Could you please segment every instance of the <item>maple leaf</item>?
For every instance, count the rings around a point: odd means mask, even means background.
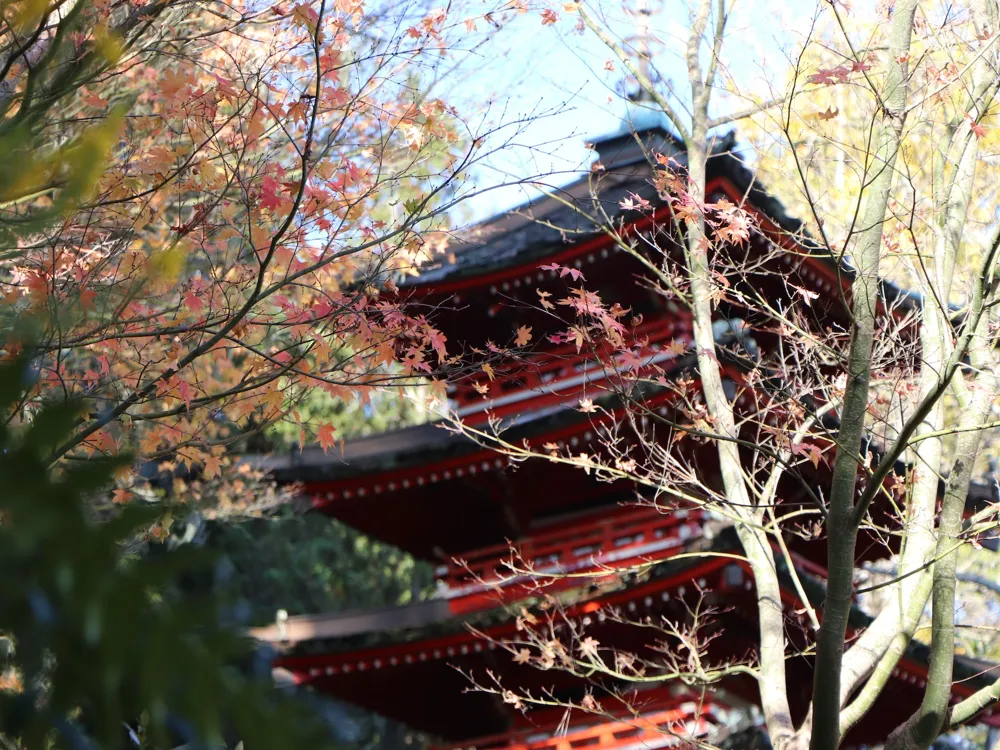
[[[716,229],[716,236],[724,242],[741,246],[749,240],[751,224],[748,214],[744,211],[735,207],[722,213],[719,225]]]
[[[532,328],[529,326],[523,326],[523,325],[517,328],[517,335],[515,341],[515,346],[521,347],[532,341]]]
[[[526,648],[521,648],[515,653],[513,657],[513,661],[518,664],[525,664],[529,663],[531,659],[531,655],[530,651]]]
[[[545,270],[558,272],[560,278],[564,278],[568,275],[574,281],[581,280],[585,280],[583,273],[578,269],[553,263],[540,266],[540,270]]]
[[[819,293],[794,285],[791,285],[794,290],[802,297],[807,306],[811,306],[811,302],[819,297]]]
[[[427,334],[428,341],[434,350],[438,357],[439,362],[443,362],[447,355],[447,351],[446,346],[447,338],[444,333],[436,329],[431,329]]]
[[[664,351],[668,353],[671,356],[679,356],[685,353],[689,347],[686,341],[675,339],[664,347]]]
[[[328,453],[329,449],[336,446],[335,429],[330,423],[322,423],[316,432],[317,440],[325,453]]]
[[[542,25],[551,25],[557,23],[559,19],[559,17],[557,13],[551,9],[545,9],[541,11]]]
[[[598,653],[599,642],[592,637],[588,636],[580,643],[579,648],[580,651],[583,656],[593,659],[597,659]]]
[[[143,435],[140,441],[140,451],[147,456],[157,452],[163,440],[163,438],[159,431],[151,430]]]
[[[261,182],[260,189],[260,206],[265,209],[273,211],[279,209],[287,201],[278,194],[282,184],[270,176],[264,176]]]
[[[447,384],[444,380],[438,379],[433,379],[430,384],[430,390],[429,394],[431,401],[440,402],[444,402],[447,397]]]
[[[271,388],[259,398],[265,407],[265,415],[269,417],[276,415],[280,412],[284,404],[284,394],[276,388]]]
[[[177,384],[177,394],[185,404],[186,408],[190,409],[193,392],[192,386],[187,382],[181,379]]]
[[[578,411],[585,413],[592,413],[597,411],[597,407],[595,405],[592,399],[584,398],[579,401]]]
[[[311,32],[315,33],[316,28],[319,18],[317,11],[306,4],[295,4],[291,16],[293,21],[305,27]]]
[[[619,356],[621,366],[627,370],[637,370],[643,367],[649,362],[649,358],[643,355],[639,352],[634,351],[630,349],[625,349]]]
[[[648,210],[651,206],[651,202],[634,193],[630,193],[628,197],[620,201],[619,206],[624,210]]]
[[[488,383],[481,382],[475,381],[473,383],[473,387],[477,393],[485,397],[489,394],[489,387]]]
[[[818,118],[825,121],[831,120],[835,118],[839,115],[839,109],[828,106],[826,110],[817,114]]]
[[[969,125],[971,131],[977,140],[987,136],[987,131],[985,127],[973,117],[970,113],[966,113],[965,118]]]
[[[544,309],[549,310],[555,310],[555,305],[546,299],[552,296],[551,293],[536,289],[536,293],[537,293],[540,299],[540,303]]]
[[[851,67],[843,66],[829,69],[819,69],[807,78],[807,82],[823,85],[829,85],[846,82],[851,71]]]
[[[816,469],[822,457],[822,452],[819,447],[811,443],[797,443],[790,448],[794,455],[802,455],[808,459]]]
[[[495,378],[495,373],[492,367],[489,363],[484,363],[482,366],[482,371],[486,373],[490,381],[493,381]]]
[[[113,491],[112,496],[112,502],[117,505],[123,505],[128,504],[131,500],[131,494],[130,490],[118,488]]]
[[[198,313],[203,309],[204,303],[198,294],[193,290],[188,290],[183,296],[184,305],[191,313]]]
[[[221,476],[222,460],[219,456],[212,455],[205,459],[203,466],[203,476],[206,478],[213,478]]]

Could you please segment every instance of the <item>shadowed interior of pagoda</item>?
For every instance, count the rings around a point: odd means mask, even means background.
[[[546,709],[518,711],[499,696],[471,690],[471,680],[487,688],[501,686],[518,694],[578,702],[588,690],[611,713],[637,702],[634,686],[623,680],[581,680],[562,671],[518,664],[501,644],[519,638],[516,624],[507,619],[482,630],[484,638],[453,623],[450,634],[413,633],[407,641],[386,633],[387,645],[333,652],[316,643],[317,654],[283,657],[279,665],[299,675],[316,689],[378,711],[458,745],[475,737],[546,726]],[[660,650],[670,637],[626,620],[685,623],[694,608],[716,610],[699,635],[708,642],[703,656],[706,667],[751,662],[757,642],[755,592],[744,566],[722,558],[706,558],[700,562],[666,563],[659,570],[600,597],[601,609],[576,604],[554,616],[558,633],[573,630],[577,640],[585,635],[650,661],[646,674],[656,674],[655,662],[663,663]],[[894,676],[892,688],[846,738],[849,745],[876,741],[908,714],[908,698],[918,700],[927,670],[914,657],[904,658]],[[793,649],[806,648],[808,624],[800,601],[787,579],[783,593],[787,633]],[[707,688],[709,696],[719,688],[751,704],[758,700],[755,681],[745,675],[732,675]],[[812,678],[811,657],[805,654],[788,659],[789,685],[811,685]],[[804,717],[808,702],[808,690],[791,690],[792,708],[798,721]],[[637,696],[654,707],[658,692],[647,689]],[[456,697],[445,706],[434,696],[445,691]]]

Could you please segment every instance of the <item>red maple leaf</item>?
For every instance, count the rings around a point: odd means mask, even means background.
[[[335,433],[335,429],[330,423],[323,423],[317,431],[317,439],[324,452],[327,453],[331,447],[334,447],[336,443]]]
[[[981,123],[975,120],[971,114],[967,113],[966,112],[965,117],[969,125],[971,131],[977,140],[987,136],[987,130]]]
[[[560,278],[570,276],[573,281],[581,280],[585,280],[585,278],[581,271],[577,269],[560,265],[560,264],[553,263],[540,266],[541,271],[542,270],[554,271],[559,273]]]
[[[280,197],[278,193],[282,185],[272,177],[266,176],[261,180],[260,195],[260,206],[265,209],[272,210],[278,209],[284,201],[284,198]]]

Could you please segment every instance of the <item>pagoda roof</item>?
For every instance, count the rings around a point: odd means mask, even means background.
[[[420,266],[416,276],[407,276],[400,285],[430,291],[474,285],[495,272],[544,260],[563,250],[605,239],[602,230],[585,216],[593,205],[592,190],[597,183],[600,203],[610,218],[641,223],[644,218],[639,212],[621,210],[620,202],[634,193],[656,205],[661,203],[650,181],[658,167],[650,162],[651,153],[669,157],[678,168],[686,168],[687,156],[683,142],[664,127],[651,127],[634,132],[624,132],[594,142],[599,167],[562,186],[544,186],[544,193],[498,215],[453,233],[444,260],[436,259]],[[814,259],[849,282],[855,273],[848,259],[836,259],[810,236],[801,220],[790,215],[780,199],[770,194],[740,154],[735,131],[710,138],[710,153],[706,165],[706,185],[709,191],[722,189],[755,213],[769,231],[772,240],[781,235],[799,253]],[[881,289],[886,300],[919,304],[920,296],[883,280]]]
[[[469,629],[486,630],[496,624],[512,622],[514,617],[512,606],[500,606],[469,616],[456,617],[448,608],[446,599],[431,599],[407,605],[326,614],[291,616],[282,623],[251,629],[252,637],[272,644],[289,658],[281,663],[287,669],[297,657],[313,654],[349,654],[351,659],[363,658],[359,651],[407,643],[414,644],[455,635],[476,637]],[[615,603],[643,595],[646,589],[658,582],[682,584],[728,567],[746,567],[737,561],[741,549],[734,528],[727,522],[710,522],[713,532],[684,546],[685,557],[669,557],[650,565],[639,577],[624,577],[617,588],[599,594],[600,599]],[[825,571],[793,553],[797,575],[810,602],[821,606],[826,590]],[[965,666],[956,673],[956,680],[966,680],[998,668],[998,664],[956,654],[956,662]],[[784,558],[778,557],[776,565],[783,591],[800,607],[803,603],[795,591]],[[859,632],[875,619],[855,604],[849,617],[849,628]],[[913,641],[906,653],[916,660],[924,663],[929,655],[929,647]],[[581,592],[589,587],[587,583],[579,585]]]
[[[344,441],[343,450],[329,453],[316,444],[282,454],[244,457],[256,468],[266,471],[278,482],[303,482],[309,484],[383,474],[388,471],[427,466],[486,450],[450,426],[449,420],[441,419]],[[600,383],[606,373],[598,362],[590,379],[578,378],[577,391],[567,394],[555,394],[559,382],[547,384],[544,389],[557,397],[539,406],[537,393],[523,392],[524,407],[503,421],[509,439],[519,440],[546,433],[587,421],[587,417],[569,406],[575,405],[584,392],[578,388],[597,385],[589,395],[595,400],[619,402],[612,391],[602,389]],[[666,372],[688,372],[694,369],[696,359],[693,353],[662,360],[661,365]],[[483,407],[494,413],[495,400],[483,400]]]
[[[629,482],[602,483],[575,467],[537,459],[520,462],[477,443],[445,421],[422,424],[345,442],[342,451],[326,452],[314,445],[279,455],[247,458],[281,483],[302,483],[302,494],[317,508],[365,532],[425,559],[442,561],[535,532],[537,523],[574,510],[585,511],[635,498],[636,488]],[[505,419],[504,439],[515,445],[526,441],[538,451],[547,443],[575,451],[595,449],[598,432],[593,416],[573,407],[579,394],[569,402],[559,397],[540,407],[535,403]],[[965,514],[977,513],[1000,501],[998,485],[986,476],[970,485]],[[668,389],[649,385],[644,405],[665,414],[675,394]],[[625,407],[615,393],[594,389],[586,395],[611,414]],[[694,372],[693,354],[672,359],[672,372]],[[858,548],[864,560],[879,557],[874,549]],[[739,368],[727,365],[727,376],[739,383]],[[996,551],[998,539],[986,538],[983,545]],[[905,475],[908,467],[900,460],[895,473]],[[877,446],[869,447],[878,461]],[[372,512],[374,502],[381,512]]]
[[[447,616],[444,609],[426,603],[365,613],[289,618],[283,625],[257,629],[251,633],[282,652],[274,664],[296,680],[350,701],[358,688],[368,709],[390,711],[390,684],[407,693],[409,681],[441,681],[442,691],[452,690],[460,701],[464,676],[455,671],[491,669],[521,680],[560,679],[564,689],[569,683],[555,675],[513,665],[497,645],[517,635],[513,607],[501,607],[465,618]],[[567,603],[565,615],[571,621],[589,621],[611,606],[640,617],[656,614],[674,599],[692,595],[696,587],[726,598],[727,606],[719,617],[736,658],[753,642],[736,620],[753,622],[753,585],[745,563],[735,558],[740,546],[733,530],[729,527],[710,540],[701,540],[702,551],[716,555],[667,559],[651,567],[645,574],[594,594],[581,585],[579,600]],[[441,734],[454,742],[494,732],[510,731],[509,721],[490,716],[489,702],[481,695],[467,705],[470,710],[487,712],[480,719],[458,722],[449,736],[451,724],[428,717],[421,727],[419,714],[396,717],[414,724],[416,728]],[[928,648],[920,643],[911,643],[893,675],[899,687],[893,693],[897,698],[905,688],[917,702],[927,672]],[[996,665],[956,655],[954,695],[964,697],[991,681],[989,675]],[[783,601],[792,631],[802,619],[802,603],[782,562],[778,562]],[[807,561],[796,560],[797,575],[810,602],[819,605],[825,593],[824,581]],[[848,637],[870,624],[872,618],[855,606],[851,612]],[[790,660],[790,680],[807,680],[812,669],[801,659]],[[881,715],[877,710],[866,717],[866,738]],[[364,632],[356,626],[365,616],[376,624]],[[897,705],[894,710],[903,720],[912,707]],[[1000,720],[988,711],[980,719],[992,725]],[[453,717],[456,705],[442,710]]]

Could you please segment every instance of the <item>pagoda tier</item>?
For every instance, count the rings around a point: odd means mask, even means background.
[[[607,716],[581,717],[571,731],[539,731],[540,726],[552,727],[554,721],[562,721],[566,711],[554,708],[549,717],[534,714],[536,726],[477,739],[474,745],[458,743],[432,746],[431,750],[551,750],[581,750],[598,746],[603,750],[654,750],[671,747],[688,747],[692,741],[745,749],[744,737],[759,735],[759,726],[750,717],[749,704],[721,689],[713,691],[711,695],[702,695],[682,690],[661,687],[637,694],[641,708],[636,716],[609,708]]]
[[[532,326],[536,342],[565,328],[557,313],[541,309],[536,289],[560,293],[566,288],[555,265],[576,269],[586,277],[585,286],[609,303],[618,302],[649,321],[678,317],[679,309],[636,280],[649,274],[643,264],[618,248],[614,240],[594,224],[592,191],[597,183],[601,208],[616,222],[622,221],[621,237],[654,237],[659,246],[680,254],[671,226],[671,208],[660,200],[651,184],[656,169],[647,158],[618,142],[597,146],[604,172],[594,183],[587,177],[560,189],[558,198],[542,197],[460,233],[449,248],[447,262],[419,268],[419,275],[406,281],[400,291],[416,309],[428,311],[458,351],[485,347],[488,340],[504,347],[520,325]],[[788,217],[779,201],[768,195],[734,150],[732,138],[718,140],[708,164],[707,202],[726,200],[745,209],[756,225],[747,244],[725,248],[731,261],[747,269],[745,277],[734,281],[734,292],[742,290],[749,299],[759,294],[776,308],[792,306],[799,290],[816,295],[808,311],[817,330],[849,330],[850,318],[842,300],[849,298],[853,269],[835,261],[804,235],[800,221]],[[676,140],[662,130],[643,134],[654,152],[669,154],[682,166],[686,159]],[[751,325],[771,323],[757,318],[734,294],[720,305],[720,316],[747,318]],[[885,283],[883,299],[893,302],[892,314],[902,317],[915,302],[903,292]],[[619,203],[635,194],[655,206],[650,214],[621,210]],[[453,394],[462,406],[480,401],[468,388]],[[757,333],[765,347],[773,336],[761,330]]]
[[[297,618],[254,632],[283,652],[274,664],[298,683],[399,720],[459,747],[480,746],[478,738],[527,732],[554,732],[562,721],[562,711],[532,710],[523,713],[496,695],[470,689],[470,678],[490,687],[490,673],[515,694],[549,695],[558,701],[579,702],[588,688],[603,707],[625,710],[626,704],[647,705],[648,698],[666,698],[666,693],[626,693],[631,687],[606,681],[590,685],[559,670],[544,670],[516,663],[504,643],[519,636],[519,627],[533,627],[515,619],[511,607],[498,607],[469,616],[455,618],[444,605],[432,612],[425,603],[377,612]],[[617,582],[578,582],[578,598],[555,619],[557,632],[569,627],[619,649],[655,658],[657,637],[650,629],[621,621],[668,618],[677,622],[701,596],[703,605],[720,608],[708,632],[723,634],[709,645],[708,658],[717,663],[743,661],[757,649],[756,600],[752,579],[731,530],[722,529],[706,548],[703,537],[675,547],[673,555]],[[926,649],[913,645],[897,666],[891,686],[847,738],[849,745],[880,741],[919,704],[926,677]],[[792,649],[801,649],[808,641],[803,602],[785,569],[779,564],[788,638]],[[812,679],[812,658],[790,653],[787,666],[793,714],[797,721],[805,716]],[[758,698],[755,682],[745,675],[733,675],[706,689],[709,700],[726,693],[739,702],[755,704]],[[983,664],[956,658],[955,698],[965,697],[981,687]],[[814,603],[823,597],[822,570],[794,556],[800,586]],[[574,711],[569,731],[594,724],[594,716]],[[857,609],[852,613],[850,637],[868,622],[867,616]],[[1000,725],[1000,717],[986,712],[978,720]],[[665,682],[655,686],[660,691],[676,690],[676,684]],[[700,550],[700,555],[677,555]]]
[[[368,534],[399,547],[424,560],[447,565],[456,557],[483,559],[487,549],[506,548],[508,541],[524,543],[549,530],[573,527],[579,518],[599,519],[624,503],[642,502],[641,488],[626,480],[604,481],[573,466],[536,459],[520,461],[479,445],[443,424],[431,423],[348,442],[342,454],[328,455],[317,447],[257,461],[280,482],[298,482],[312,506]],[[539,452],[552,445],[560,452],[601,454],[599,435],[603,425],[622,417],[625,407],[613,394],[600,390],[602,370],[578,390],[526,392],[521,403],[524,412],[508,418],[504,437],[511,445],[527,445]],[[821,462],[815,467],[804,465],[799,478],[788,474],[781,480],[778,496],[785,507],[812,507],[803,483],[822,486],[829,482],[829,466]],[[714,447],[688,441],[687,446],[710,488],[718,484]],[[863,532],[858,542],[858,561],[881,559],[893,551],[893,541]],[[794,537],[788,543],[806,559],[825,567],[826,546],[822,539],[810,541]],[[645,397],[642,406],[670,419],[676,392],[664,388]],[[971,513],[998,499],[995,485],[974,484],[967,507]],[[880,498],[872,507],[873,518],[884,528],[894,527],[890,504]],[[604,408],[604,415],[587,414],[573,408],[586,395]],[[689,374],[694,359],[689,355],[660,363]],[[738,369],[726,368],[728,382],[746,389]],[[750,392],[745,390],[738,403],[750,404]],[[658,508],[661,513],[673,507],[666,498]]]
[[[633,617],[681,618],[698,595],[719,608],[708,656],[719,662],[746,659],[758,647],[756,595],[731,527],[699,506],[698,482],[690,482],[688,497],[654,503],[652,493],[630,481],[608,481],[570,465],[500,453],[435,422],[352,441],[330,456],[314,445],[288,455],[253,460],[282,483],[298,483],[312,507],[437,565],[439,593],[429,601],[390,610],[289,618],[253,633],[280,649],[276,666],[296,682],[380,713],[466,749],[569,750],[585,745],[646,746],[667,722],[680,720],[707,734],[716,726],[702,707],[693,711],[666,682],[643,693],[645,725],[623,727],[623,717],[612,713],[602,722],[574,712],[567,736],[557,739],[563,711],[518,711],[499,696],[466,688],[491,672],[516,691],[549,691],[559,701],[581,701],[587,684],[563,672],[514,663],[503,642],[519,633],[511,607],[530,604],[542,586],[568,603],[567,617],[603,644],[654,655],[650,629],[616,622],[610,611]],[[537,288],[565,297],[564,267],[583,272],[588,289],[631,310],[644,321],[630,333],[630,357],[664,378],[638,395],[656,440],[680,419],[676,385],[680,378],[698,384],[690,315],[636,281],[644,267],[563,201],[543,198],[472,229],[450,248],[454,257],[400,286],[399,294],[430,313],[456,353],[509,344],[518,326],[532,326],[533,342],[513,364],[500,362],[488,379],[470,376],[450,384],[451,404],[465,425],[489,432],[488,420],[502,419],[507,444],[572,455],[601,453],[602,420],[619,420],[636,408],[635,400],[620,398],[621,355],[596,342],[581,348],[549,341],[575,321],[539,309]],[[748,243],[724,250],[749,271],[719,308],[717,339],[725,385],[738,410],[751,416],[769,396],[746,383],[748,361],[778,350],[777,332],[740,300],[758,294],[776,306],[790,304],[796,288],[815,295],[807,311],[817,331],[850,330],[844,299],[849,296],[852,270],[824,256],[734,154],[732,140],[721,140],[709,160],[709,203],[724,198],[745,207],[758,221]],[[659,247],[672,248],[669,207],[658,200],[650,184],[654,168],[634,143],[637,138],[683,165],[684,155],[675,140],[659,129],[608,140],[597,147],[601,162],[600,201],[624,237],[655,234]],[[915,645],[899,663],[891,687],[846,739],[850,745],[881,740],[919,705],[926,672],[925,655]],[[804,651],[809,641],[799,589],[815,602],[824,596],[826,542],[788,537],[798,582],[784,569],[782,595],[790,648]],[[830,467],[821,461],[784,474],[776,493],[785,509],[810,505],[808,487],[828,487]],[[756,682],[746,675],[731,675],[705,693],[709,703],[730,708],[759,702]],[[720,489],[715,447],[691,439],[676,449],[698,470],[701,491]],[[812,658],[790,654],[787,667],[794,718],[804,719],[812,677]],[[858,542],[858,561],[884,558],[894,548],[864,531]],[[965,696],[978,687],[975,665],[957,659],[955,696]],[[882,291],[888,314],[904,316],[917,302],[887,284]],[[591,180],[584,178],[560,192],[562,198],[585,208],[591,205]],[[967,504],[971,512],[999,499],[993,485],[975,486]],[[873,525],[883,530],[896,523],[888,500],[872,505]],[[621,211],[619,204],[632,193],[651,201],[653,215]],[[604,683],[593,696],[609,705],[622,684]],[[583,397],[601,406],[598,414],[576,408]],[[855,610],[852,625],[860,629],[867,618]]]

